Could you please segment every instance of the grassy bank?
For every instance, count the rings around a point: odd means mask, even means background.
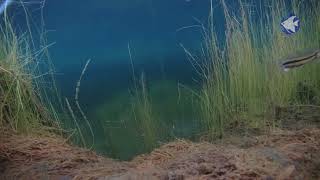
[[[44,47],[37,51],[35,47],[29,33],[17,33],[11,24],[9,19],[5,13],[1,18],[0,41],[0,129],[7,128],[19,133],[35,134],[42,132],[47,132],[48,129],[58,129],[57,114],[53,107],[53,96],[49,97],[49,93],[55,92],[50,71],[43,73],[42,66],[46,66],[45,69],[51,67],[48,63],[47,50],[47,46],[41,43],[45,43],[45,39],[41,36],[40,47]]]
[[[240,7],[238,12],[231,11],[226,1],[222,0],[221,4],[223,7],[226,26],[224,46],[217,42],[217,35],[213,28],[217,25],[213,21],[212,12],[209,22],[209,28],[204,31],[205,37],[204,50],[205,65],[202,71],[205,79],[205,82],[201,94],[202,123],[210,138],[222,137],[227,130],[231,130],[240,127],[241,129],[254,128],[267,128],[276,126],[278,122],[274,121],[277,107],[305,105],[318,105],[320,94],[320,64],[316,63],[308,64],[303,67],[292,70],[286,73],[280,67],[281,60],[297,52],[320,47],[320,15],[317,13],[320,7],[317,1],[301,4],[297,1],[293,1],[292,4],[287,4],[283,1],[274,2],[259,12],[250,15],[250,6],[246,6],[239,0]],[[288,16],[288,10],[294,11],[303,23],[299,32],[290,36],[284,34],[280,29],[280,22],[282,18]]]

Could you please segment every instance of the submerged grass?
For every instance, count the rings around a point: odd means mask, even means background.
[[[133,79],[134,87],[131,106],[132,106],[132,111],[135,122],[138,124],[139,130],[142,134],[144,145],[146,150],[152,150],[156,145],[158,136],[156,135],[158,134],[157,129],[158,125],[156,117],[154,115],[150,101],[150,99],[148,91],[146,87],[145,77],[143,73],[141,75],[139,82],[136,81],[136,77],[135,72],[132,55],[131,53],[130,44],[128,44],[128,51],[132,68],[132,75]]]
[[[170,141],[175,138],[194,138],[199,133],[198,120],[198,108],[195,96],[184,87],[178,86],[176,82],[163,80],[151,82],[140,76],[136,85],[137,90],[134,86],[128,91],[124,91],[120,92],[107,102],[96,109],[96,118],[102,121],[105,139],[105,143],[109,146],[105,150],[114,152],[113,156],[119,158],[119,154],[124,153],[120,158],[130,158],[134,155],[149,151],[158,146],[162,143]],[[132,150],[125,150],[123,149],[131,149]]]
[[[66,98],[66,104],[64,104],[58,92],[55,82],[53,65],[50,59],[47,42],[45,34],[43,19],[41,19],[41,24],[37,27],[40,36],[39,38],[40,42],[36,42],[33,38],[34,34],[31,31],[30,22],[27,10],[25,8],[26,21],[28,27],[27,32],[17,32],[12,25],[10,19],[5,12],[1,18],[0,37],[0,130],[10,129],[18,133],[31,134],[37,134],[41,133],[50,134],[57,134],[69,136],[73,142],[88,148],[86,141],[76,115],[79,113],[84,122],[90,131],[91,143],[93,144],[94,135],[91,125],[80,106],[79,100],[80,82],[90,61],[90,59],[84,68],[76,85],[75,102],[75,107],[77,111],[73,111],[72,106]],[[66,125],[70,121],[72,121],[71,134],[67,129]],[[43,13],[41,7],[41,18]],[[67,109],[69,111],[71,115],[68,115]]]
[[[132,110],[134,119],[137,124],[138,124],[139,130],[142,134],[143,140],[146,150],[152,150],[157,145],[159,124],[157,120],[158,120],[153,111],[153,107],[150,101],[150,99],[148,91],[146,87],[146,84],[144,74],[142,74],[140,79],[139,88],[134,90],[132,98]]]
[[[3,21],[0,34],[0,128],[8,128],[20,133],[38,133],[45,129],[51,128],[57,128],[58,126],[57,122],[53,121],[55,112],[53,108],[48,111],[47,107],[50,103],[47,98],[43,97],[42,91],[46,91],[42,88],[43,78],[44,74],[41,74],[38,58],[43,56],[44,50],[37,51],[33,50],[34,48],[30,46],[30,40],[26,34],[18,36],[14,30],[6,14],[1,20]]]
[[[202,71],[204,79],[204,83],[203,88],[200,94],[202,114],[202,123],[208,134],[211,139],[222,137],[227,129],[231,130],[239,126],[242,128],[262,128],[276,126],[277,122],[273,121],[276,107],[283,106],[307,104],[315,104],[319,103],[320,91],[320,68],[319,64],[309,64],[297,69],[292,70],[286,73],[281,69],[279,65],[282,59],[297,51],[320,47],[320,16],[318,12],[320,8],[318,1],[310,1],[310,4],[303,5],[295,1],[289,4],[284,1],[273,1],[271,6],[265,7],[264,11],[260,12],[260,16],[249,15],[250,9],[239,0],[240,10],[232,15],[227,3],[223,0],[221,2],[224,12],[226,25],[225,38],[225,44],[221,46],[217,41],[217,35],[214,30],[213,13],[211,12],[209,24],[209,29],[204,31],[205,42],[204,47],[205,66]],[[290,36],[285,35],[280,29],[280,23],[281,17],[287,16],[288,8],[296,12],[297,16],[301,18],[302,26],[299,32],[294,35]]]

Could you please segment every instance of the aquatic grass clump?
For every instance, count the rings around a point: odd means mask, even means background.
[[[260,12],[260,16],[248,15],[250,10],[239,1],[240,8],[239,12],[232,14],[225,1],[222,0],[221,3],[224,13],[226,25],[225,38],[225,43],[219,44],[217,40],[217,35],[214,29],[213,14],[211,13],[209,24],[209,29],[204,29],[204,49],[205,65],[202,71],[204,82],[203,88],[200,93],[202,123],[211,139],[218,137],[222,137],[226,130],[233,130],[240,126],[242,130],[249,128],[263,128],[278,125],[278,122],[273,121],[276,107],[291,106],[314,103],[320,103],[316,99],[320,98],[320,83],[319,64],[313,63],[300,68],[285,72],[281,69],[279,65],[282,59],[300,50],[320,47],[320,31],[319,26],[320,18],[318,12],[320,6],[317,1],[311,1],[310,4],[302,5],[297,1],[287,4],[283,1],[272,2],[271,6],[265,7],[264,11]],[[291,36],[287,36],[281,32],[279,24],[282,17],[287,16],[287,7],[295,10],[298,17],[302,17],[303,26],[297,34]],[[305,94],[312,92],[312,97]],[[301,93],[301,89],[309,89]]]
[[[98,107],[95,112],[96,116],[95,118],[101,121],[106,144],[106,148],[100,151],[108,150],[109,154],[115,157],[123,159],[131,158],[134,155],[149,151],[163,143],[170,141],[176,138],[194,138],[199,132],[199,124],[198,107],[195,101],[197,100],[193,93],[186,87],[173,81],[164,80],[156,81],[146,81],[145,76],[141,76],[129,91],[121,91],[106,103]]]
[[[157,145],[157,141],[159,136],[159,124],[155,115],[153,111],[152,105],[146,85],[144,74],[142,74],[139,82],[139,88],[134,90],[134,93],[132,97],[132,109],[133,117],[136,123],[143,138],[145,149],[150,150],[152,150]]]
[[[32,51],[26,33],[20,36],[17,36],[9,21],[6,16],[2,19],[4,22],[0,34],[0,128],[8,128],[17,132],[26,133],[39,133],[46,126],[56,127],[56,122],[54,122],[50,112],[49,112],[45,103],[44,104],[45,99],[42,95],[40,82],[39,80],[44,76],[39,73],[39,65],[37,59],[41,55],[42,51]]]
[[[138,132],[143,134],[142,135],[144,144],[146,150],[152,150],[156,145],[158,136],[156,135],[158,134],[157,127],[158,124],[153,112],[148,91],[146,85],[145,76],[142,72],[141,77],[139,81],[136,80],[136,76],[135,71],[133,60],[131,52],[130,44],[128,42],[128,50],[131,66],[132,71],[132,75],[134,86],[131,106],[134,119],[137,125],[138,128],[139,126]]]

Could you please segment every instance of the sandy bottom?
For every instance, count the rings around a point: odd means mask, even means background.
[[[21,136],[8,131],[1,135],[0,142],[0,179],[60,179],[64,180],[75,179],[187,179],[264,179],[268,180],[277,179],[320,179],[320,128],[308,128],[294,131],[280,130],[266,135],[237,138],[230,138],[226,139],[222,142],[213,143],[195,143],[183,140],[178,140],[164,145],[149,154],[141,155],[128,162],[122,162],[99,156],[91,151],[71,146],[64,139],[55,137],[43,137]]]
[[[192,142],[185,140],[179,140],[163,145],[150,153],[138,156],[129,162],[123,162],[100,156],[91,151],[70,145],[62,137],[44,136],[22,136],[7,130],[0,129],[0,179],[24,179],[28,180],[37,179],[63,180],[76,179],[140,180],[158,179],[169,180],[198,179],[241,179],[290,180],[294,179],[303,180],[320,179],[320,112],[318,108],[319,114],[314,110],[310,112],[301,112],[302,117],[296,115],[283,121],[283,129],[278,129],[261,135],[233,136],[228,137],[214,143],[202,142]],[[281,114],[288,118],[294,113],[287,109]],[[310,117],[306,118],[305,114],[309,113]]]

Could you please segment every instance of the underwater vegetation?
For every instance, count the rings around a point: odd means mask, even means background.
[[[107,179],[111,178],[128,179],[274,179],[319,179],[320,147],[319,137],[320,95],[319,49],[320,45],[320,2],[311,0],[307,3],[280,1],[259,8],[238,2],[240,8],[234,11],[225,0],[221,0],[218,5],[222,7],[225,23],[224,37],[215,30],[219,24],[214,21],[213,12],[215,8],[211,1],[211,9],[207,23],[197,25],[201,30],[203,37],[203,44],[199,44],[200,52],[193,52],[180,43],[180,47],[198,75],[194,87],[166,77],[164,71],[160,80],[155,81],[148,77],[148,72],[138,70],[128,44],[128,57],[131,67],[131,85],[129,89],[121,89],[110,99],[89,110],[81,97],[81,87],[87,85],[83,81],[90,72],[91,58],[86,62],[75,80],[71,97],[61,97],[55,83],[55,75],[48,49],[50,45],[45,38],[46,31],[39,27],[40,37],[34,38],[28,23],[28,32],[18,33],[5,14],[0,31],[0,179]],[[286,16],[287,9],[294,10],[303,24],[298,32],[289,36],[280,31],[280,17]],[[104,153],[107,157],[99,156]]]
[[[45,60],[41,63],[50,69],[51,65],[50,62],[43,59],[47,59],[47,46],[43,46],[43,49],[36,51],[27,33],[18,36],[11,24],[9,18],[6,16],[2,18],[3,22],[0,34],[0,118],[0,128],[8,128],[16,132],[30,134],[43,133],[49,130],[59,129],[58,117],[52,101],[54,96],[51,92],[55,92],[51,77],[52,77],[50,72],[43,73],[40,68],[39,59]],[[41,35],[41,43],[46,44],[45,40]],[[49,99],[49,94],[51,95]]]
[[[181,122],[186,126],[190,125],[186,137],[201,137],[211,141],[233,133],[240,135],[244,135],[252,130],[264,131],[280,126],[282,120],[277,117],[277,109],[284,107],[319,106],[320,100],[320,84],[319,63],[315,61],[286,72],[280,64],[286,59],[297,54],[300,59],[311,49],[319,48],[320,17],[317,12],[320,4],[316,1],[310,1],[310,4],[299,4],[297,0],[290,3],[283,1],[273,2],[262,10],[256,9],[259,13],[250,13],[251,9],[239,0],[240,11],[231,11],[226,1],[220,1],[223,9],[226,29],[223,43],[219,42],[215,28],[215,24],[212,11],[210,14],[207,25],[200,24],[203,35],[202,51],[198,56],[196,52],[191,52],[181,44],[182,48],[202,79],[200,88],[189,87],[173,82],[169,83],[171,88],[164,88],[169,84],[162,81],[147,83],[143,74],[140,80],[134,80],[137,85],[133,88],[132,93],[124,93],[114,100],[98,108],[99,116],[105,118],[105,132],[114,132],[107,128],[110,122],[117,122],[128,123],[126,127],[138,127],[131,131],[137,136],[142,135],[142,144],[149,149],[163,141],[184,136],[173,129],[181,129],[185,126],[174,127]],[[290,36],[283,33],[280,29],[280,18],[287,15],[288,9],[294,10],[304,23],[298,33]],[[132,121],[138,124],[131,126]],[[124,127],[118,124],[120,130]],[[179,95],[179,90],[184,92]]]
[[[229,7],[228,2],[221,0],[218,5],[222,7],[225,25],[224,37],[220,37],[215,30],[217,25],[213,16],[214,7],[212,3],[207,24],[199,24],[203,37],[203,44],[199,44],[201,52],[191,52],[181,44],[181,48],[185,53],[200,77],[199,83],[197,87],[188,86],[172,80],[148,81],[148,75],[134,72],[135,66],[128,46],[128,52],[132,67],[132,87],[126,91],[121,91],[109,101],[96,107],[89,117],[87,110],[82,110],[79,94],[81,80],[86,71],[89,61],[79,76],[79,81],[75,82],[75,99],[52,98],[52,94],[58,95],[52,72],[42,73],[38,60],[44,58],[50,60],[45,38],[41,36],[42,50],[35,50],[28,36],[17,36],[8,20],[1,29],[0,41],[0,127],[6,127],[18,132],[28,133],[37,132],[42,129],[54,129],[59,132],[63,132],[76,143],[89,148],[91,144],[95,150],[120,159],[129,159],[138,154],[150,151],[162,144],[177,138],[215,140],[233,133],[243,135],[253,130],[266,130],[280,126],[281,118],[277,117],[277,110],[284,107],[307,106],[320,107],[320,64],[316,61],[318,54],[312,57],[314,61],[285,72],[281,63],[300,51],[304,56],[307,50],[320,48],[320,15],[318,11],[320,7],[320,3],[316,0],[303,4],[295,0],[289,3],[283,0],[271,2],[270,6],[253,9],[258,13],[251,13],[253,6],[246,6],[242,1],[238,2],[240,8],[235,11]],[[303,25],[298,32],[290,36],[283,33],[280,29],[280,18],[287,15],[288,9],[293,10],[300,19]],[[51,67],[51,62],[48,60],[44,66]],[[95,121],[86,117],[100,119]]]
[[[101,140],[104,143],[109,145],[97,149],[103,152],[107,148],[110,153],[116,157],[124,157],[129,158],[136,154],[139,154],[145,151],[149,151],[161,144],[176,138],[187,138],[196,139],[196,135],[199,134],[199,109],[196,100],[196,95],[181,87],[178,88],[177,83],[170,81],[157,81],[147,84],[143,74],[137,80],[137,89],[133,88],[133,90],[121,92],[111,100],[97,108],[94,114],[101,121],[100,124],[102,125],[105,139]]]
[[[320,85],[319,63],[309,64],[297,69],[285,73],[279,65],[280,60],[292,54],[302,50],[319,48],[320,30],[319,2],[310,0],[310,4],[299,4],[298,0],[291,3],[283,1],[273,1],[257,18],[250,14],[250,10],[239,0],[240,8],[236,15],[230,11],[225,1],[221,1],[224,11],[224,15],[226,24],[225,39],[225,45],[221,47],[217,40],[217,36],[214,30],[215,24],[212,20],[209,23],[209,29],[205,30],[204,56],[207,64],[202,71],[205,79],[205,82],[200,93],[202,118],[203,127],[207,132],[210,139],[223,136],[228,131],[233,130],[240,126],[241,129],[256,128],[272,128],[280,123],[274,120],[275,111],[276,107],[306,105],[310,104],[319,105]],[[285,17],[288,7],[296,12],[303,22],[305,22],[299,33],[294,35],[288,36],[279,31],[279,17]],[[300,98],[303,93],[307,98]]]

